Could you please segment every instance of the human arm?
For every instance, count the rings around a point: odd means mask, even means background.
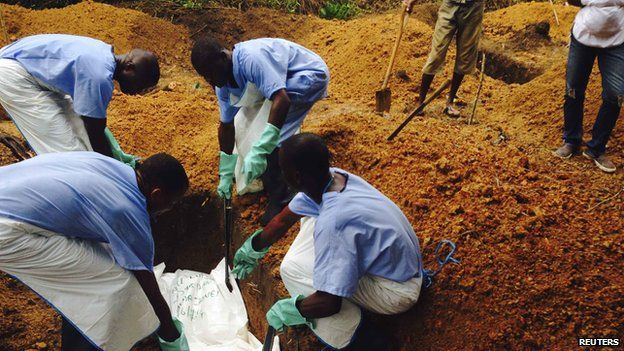
[[[567,2],[574,6],[583,7],[587,6],[600,7],[624,7],[624,0],[571,0]]]
[[[281,239],[295,223],[303,217],[291,211],[287,205],[283,210],[268,223],[261,234],[255,237],[252,243],[253,248],[257,251],[264,249],[270,246]]]
[[[260,259],[267,253],[271,245],[285,235],[290,227],[302,217],[295,214],[286,207],[282,212],[275,217],[265,228],[257,231],[249,237],[237,251],[234,257],[234,266],[232,273],[239,279],[246,279],[248,275],[252,272],[259,263]]]
[[[153,308],[156,315],[160,322],[160,327],[158,331],[159,337],[166,341],[174,341],[181,337],[181,335],[174,324],[170,309],[160,291],[155,277],[153,272],[144,270],[136,270],[131,272],[133,273]]]
[[[328,317],[339,312],[342,304],[342,298],[325,292],[318,291],[306,298],[300,295],[277,301],[266,314],[266,318],[269,324],[276,330],[283,330],[285,326],[313,325],[313,319]]]
[[[217,192],[220,197],[228,199],[231,198],[231,192],[236,164],[238,156],[233,153],[235,142],[235,135],[234,118],[239,109],[230,105],[227,96],[227,89],[220,89],[216,91],[219,103],[221,116],[218,131],[218,137],[220,148],[219,175],[219,183],[217,188]]]
[[[280,89],[274,93],[271,99],[272,100],[272,104],[268,120],[268,124],[269,123],[276,127],[280,129],[282,128],[285,122],[288,112],[290,108],[291,104],[290,98],[288,97],[286,89]]]
[[[105,118],[93,118],[85,116],[82,116],[84,123],[93,151],[97,152],[106,156],[113,157],[111,147],[105,135],[105,131],[107,119]]]

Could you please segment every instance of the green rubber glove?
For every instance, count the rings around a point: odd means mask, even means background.
[[[119,144],[113,135],[109,128],[105,128],[104,133],[111,147],[113,158],[114,158],[134,168],[136,167],[136,162],[137,158],[136,156],[124,153]]]
[[[189,351],[190,349],[186,338],[183,331],[183,324],[178,320],[174,318],[173,320],[174,324],[179,332],[181,336],[176,340],[169,342],[164,340],[159,337],[158,340],[162,351]]]
[[[219,174],[220,178],[217,190],[218,195],[222,198],[231,199],[231,192],[233,181],[234,173],[238,155],[234,154],[229,155],[221,151],[220,153]]]
[[[234,267],[232,270],[232,274],[239,279],[246,279],[251,272],[256,268],[260,260],[268,251],[270,247],[268,247],[260,251],[255,251],[252,246],[252,240],[258,235],[263,232],[263,229],[259,229],[247,239],[241,247],[237,250],[233,261]]]
[[[280,300],[273,305],[267,313],[266,316],[268,322],[275,330],[282,331],[285,326],[307,325],[313,327],[313,322],[303,317],[296,306],[296,303],[304,298],[302,294],[297,296]]]
[[[267,156],[272,153],[278,144],[281,130],[269,123],[268,122],[259,140],[255,143],[250,151],[246,156],[243,163],[243,174],[245,175],[247,183],[249,183],[255,179],[259,178],[265,171],[267,167]]]

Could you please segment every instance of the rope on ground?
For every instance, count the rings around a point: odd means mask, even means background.
[[[456,250],[456,245],[454,242],[445,239],[440,241],[437,246],[435,250],[434,255],[438,264],[438,268],[435,270],[431,270],[423,269],[424,287],[428,288],[432,285],[434,277],[450,262],[456,264],[460,264],[460,260],[457,259],[453,256]],[[450,251],[443,260],[439,255],[441,251],[444,246],[450,246]]]
[[[595,205],[591,207],[587,210],[589,212],[607,202],[608,202],[617,197],[624,191],[624,187],[622,187],[617,193],[602,201]]]

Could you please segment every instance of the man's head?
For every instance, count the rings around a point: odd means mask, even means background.
[[[292,136],[282,143],[279,154],[279,161],[285,178],[290,187],[297,191],[301,191],[305,192],[322,190],[327,182],[330,164],[330,153],[323,139],[317,135],[309,133],[302,133],[297,135]]]
[[[180,199],[188,189],[189,185],[189,181],[186,173],[183,167],[177,159],[165,153],[160,153],[149,157],[138,164],[136,170],[138,174],[139,181],[139,185],[143,194],[146,198],[148,211],[153,214],[166,211],[172,207],[174,203]]]
[[[117,65],[114,77],[119,83],[122,92],[131,95],[138,94],[154,86],[158,83],[160,76],[160,72],[158,60],[154,53],[140,49],[134,49],[128,53],[117,57]]]
[[[209,38],[203,38],[196,41],[193,47],[191,55],[191,62],[196,71],[210,84],[214,86],[221,87],[227,84],[232,74],[232,64],[231,53],[227,50],[216,40]]]

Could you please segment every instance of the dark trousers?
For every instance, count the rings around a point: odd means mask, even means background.
[[[564,130],[563,137],[565,142],[578,146],[582,144],[583,126],[583,110],[586,90],[595,60],[597,59],[602,78],[602,103],[592,131],[592,139],[587,144],[588,148],[597,157],[605,152],[607,142],[619,116],[624,97],[624,44],[609,48],[596,48],[583,45],[572,36],[567,65],[566,82],[566,92],[564,106]]]
[[[61,351],[98,351],[99,349],[92,345],[73,325],[64,318],[63,317],[62,325]]]

